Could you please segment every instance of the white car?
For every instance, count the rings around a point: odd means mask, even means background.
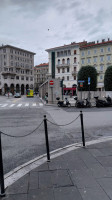
[[[19,93],[15,93],[14,97],[17,98],[21,98],[21,94]]]

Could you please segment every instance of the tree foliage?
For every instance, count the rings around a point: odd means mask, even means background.
[[[104,79],[104,83],[105,91],[112,91],[112,66],[110,66],[106,69]]]
[[[84,66],[83,68],[82,66],[78,73],[78,80],[76,81],[82,80],[84,81],[83,86],[81,89],[79,81],[78,83],[78,90],[81,91],[81,90],[84,91],[88,91],[90,86],[90,91],[96,91],[97,81],[97,72],[95,68],[91,66]],[[88,85],[88,77],[90,77],[90,85]]]

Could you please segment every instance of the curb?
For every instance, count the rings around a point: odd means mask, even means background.
[[[38,167],[47,161],[46,154],[44,154],[40,156],[22,165],[18,167],[6,174],[5,175],[4,177],[5,187],[6,188],[11,185],[19,179],[28,173],[32,170]],[[57,149],[51,152],[50,151],[51,159],[52,159],[62,155],[71,151],[74,150],[78,149],[82,147],[82,144],[80,143],[73,143],[75,144],[68,145],[62,148]],[[112,139],[112,137],[110,136],[108,137],[104,137],[94,140],[86,142],[86,147],[88,144],[88,146],[90,145],[99,143],[104,142],[111,141]],[[87,148],[85,147],[84,147],[82,148]]]

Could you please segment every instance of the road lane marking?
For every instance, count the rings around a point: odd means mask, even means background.
[[[22,105],[23,104],[18,104],[17,107],[21,107]]]
[[[32,106],[36,106],[36,103],[33,103]]]
[[[25,106],[29,106],[29,103],[26,103]]]
[[[39,106],[43,106],[43,104],[41,103],[39,103]]]
[[[5,107],[9,104],[4,104],[0,107]]]
[[[12,104],[8,107],[12,107],[16,104]]]

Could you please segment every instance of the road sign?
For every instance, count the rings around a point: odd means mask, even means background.
[[[52,80],[50,80],[49,83],[50,85],[54,85],[54,81]]]
[[[90,85],[90,77],[88,77],[88,85]]]
[[[82,80],[78,80],[78,83],[84,83],[86,81]]]
[[[83,82],[80,82],[80,87],[83,87]]]

